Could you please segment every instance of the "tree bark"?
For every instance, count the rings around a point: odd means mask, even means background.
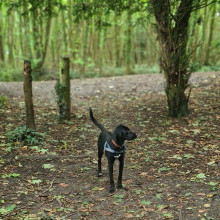
[[[70,90],[70,59],[65,57],[63,58],[61,58],[61,66],[60,79],[60,83],[62,87],[63,85],[63,101],[64,107],[63,118],[68,120],[70,119],[71,107]]]
[[[33,102],[32,95],[32,81],[31,70],[32,72],[31,66],[31,62],[27,60],[25,60],[24,63],[24,85],[23,83],[24,89],[24,97],[25,101],[26,119],[26,128],[29,128],[34,130],[36,129],[35,125],[34,112]]]

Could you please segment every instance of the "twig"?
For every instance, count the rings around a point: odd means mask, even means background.
[[[49,188],[42,193],[44,194],[45,193],[52,188],[53,183],[55,180],[54,178],[51,182],[51,184]]]
[[[179,220],[182,220],[182,210],[183,206],[182,203],[182,199],[181,201],[181,205],[179,213]]]

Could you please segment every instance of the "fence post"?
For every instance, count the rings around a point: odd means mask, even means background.
[[[60,83],[63,88],[63,100],[65,108],[64,109],[64,119],[70,120],[71,106],[70,89],[70,59],[67,57],[62,57],[61,60],[61,64],[60,79]]]
[[[24,82],[23,86],[24,90],[25,108],[26,112],[26,128],[32,129],[34,130],[36,129],[35,125],[34,112],[33,102],[32,95],[32,78],[31,73],[32,71],[31,66],[31,62],[27,60],[24,60]]]

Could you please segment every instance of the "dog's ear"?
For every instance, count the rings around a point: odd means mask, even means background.
[[[120,125],[119,127],[118,125],[116,133],[116,138],[119,142],[123,142],[125,140],[124,135],[123,128],[122,130]]]
[[[120,133],[119,132],[116,136],[117,141],[120,143],[120,142],[124,141],[124,136]]]

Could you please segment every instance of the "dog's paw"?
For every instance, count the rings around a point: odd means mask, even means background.
[[[128,191],[128,188],[124,187],[122,184],[118,184],[120,185],[117,185],[117,189],[120,189],[118,190],[122,189],[126,191]]]
[[[102,173],[98,173],[98,177],[100,177],[104,175]]]
[[[109,193],[112,194],[115,192],[115,188],[110,188]]]
[[[123,189],[124,188],[122,184],[118,184],[117,187],[117,189]]]

